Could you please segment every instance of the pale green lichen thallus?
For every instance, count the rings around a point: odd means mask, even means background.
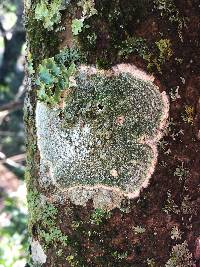
[[[164,107],[162,96],[158,89],[152,82],[139,79],[128,73],[123,73],[116,75],[106,75],[98,73],[89,76],[84,71],[80,71],[76,78],[76,87],[72,89],[66,101],[64,111],[57,107],[53,108],[44,103],[40,102],[37,105],[36,115],[38,136],[38,144],[41,155],[41,176],[44,183],[53,183],[57,185],[61,188],[68,188],[76,186],[94,186],[99,185],[117,188],[126,194],[133,193],[141,189],[146,180],[153,161],[155,161],[155,151],[148,140],[154,140],[160,125]]]

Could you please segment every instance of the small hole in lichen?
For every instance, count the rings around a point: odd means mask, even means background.
[[[65,119],[64,118],[64,113],[62,112],[61,111],[58,115],[61,120]]]
[[[99,110],[103,110],[104,107],[100,104],[98,104],[98,108]]]

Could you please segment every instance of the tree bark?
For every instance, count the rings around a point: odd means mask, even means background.
[[[199,8],[198,1],[148,0],[135,1],[119,0],[45,1],[34,0],[25,2],[25,20],[27,35],[27,95],[25,104],[24,115],[27,137],[27,164],[26,179],[28,192],[29,218],[29,228],[31,239],[29,266],[66,267],[70,266],[87,267],[99,266],[164,267],[200,267],[199,238],[199,197],[198,185],[199,181],[200,99],[199,50],[198,33],[200,29]]]

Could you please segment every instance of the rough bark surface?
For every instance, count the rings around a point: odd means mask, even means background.
[[[104,0],[62,1],[57,0],[45,1],[34,0],[25,2],[25,11],[28,47],[27,87],[28,91],[25,106],[24,118],[27,132],[27,179],[29,214],[29,229],[31,237],[31,253],[30,266],[59,267],[77,266],[82,267],[113,267],[117,266],[144,267],[200,267],[199,238],[199,181],[200,171],[199,152],[200,130],[200,75],[199,71],[200,51],[199,35],[200,31],[200,4],[197,0],[111,1]],[[70,178],[74,187],[74,177],[72,169],[64,167],[67,154],[61,152],[65,147],[66,131],[78,125],[82,131],[93,122],[103,121],[100,113],[107,104],[102,105],[101,99],[108,99],[107,91],[100,94],[97,89],[87,91],[93,102],[76,89],[81,66],[92,66],[100,75],[85,78],[89,88],[93,88],[90,83],[94,77],[99,82],[107,76],[113,77],[113,67],[121,64],[136,66],[146,73],[159,94],[166,92],[168,100],[165,111],[169,108],[168,126],[163,125],[162,139],[157,140],[157,158],[147,184],[139,188],[134,196],[123,195],[113,206],[106,205],[117,199],[113,196],[107,201],[102,195],[76,189],[71,196],[66,189],[66,180],[57,186],[57,181],[63,179],[63,171]],[[117,97],[115,103],[119,104],[120,112],[116,111],[117,105],[110,109],[112,101],[108,102],[108,108],[105,112],[114,123],[111,132],[113,137],[120,136],[120,145],[125,146],[130,138],[138,140],[142,133],[136,130],[135,135],[126,135],[139,128],[135,124],[133,128],[128,128],[124,114],[131,113],[118,103]],[[120,178],[123,169],[115,169],[112,164],[112,144],[107,141],[111,139],[108,131],[104,132],[95,125],[93,134],[100,140],[104,140],[111,152],[110,160],[103,162],[105,169],[109,166],[110,173],[102,172],[106,176]],[[100,178],[100,182],[89,183],[90,189],[97,185],[108,185],[112,190],[114,178],[108,181]],[[59,141],[64,141],[52,153],[56,138],[56,132],[58,128],[63,130],[57,133]],[[121,152],[114,160],[120,162],[120,156],[127,160],[127,151]],[[63,83],[68,85],[64,90],[59,80],[61,76],[67,77]],[[118,179],[115,186],[126,188]],[[49,124],[55,140],[51,140],[51,133],[47,130]],[[87,166],[86,176],[94,175]],[[114,92],[119,86],[118,82],[111,98],[120,95]],[[147,136],[155,135],[156,131],[145,133]],[[77,183],[76,179],[75,184],[80,186],[85,177]],[[104,88],[111,81],[102,82]],[[137,161],[141,153],[135,153]],[[97,174],[101,173],[96,164]],[[77,118],[82,120],[77,125]],[[94,155],[99,148],[95,147]],[[54,170],[59,167],[60,173]],[[160,113],[156,109],[155,116]],[[67,179],[67,187],[71,182]],[[106,206],[98,204],[105,202]]]

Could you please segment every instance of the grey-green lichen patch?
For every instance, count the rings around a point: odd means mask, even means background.
[[[40,169],[41,181],[43,185],[53,184],[75,204],[84,205],[89,199],[93,199],[94,206],[109,209],[119,205],[124,196],[132,198],[138,196],[141,188],[146,187],[155,167],[157,155],[156,143],[161,137],[161,131],[166,121],[168,110],[168,105],[165,93],[161,94],[148,76],[137,70],[134,66],[122,64],[114,67],[109,71],[99,71],[91,67],[84,67],[80,68],[76,78],[76,87],[70,91],[63,111],[58,107],[50,108],[45,103],[37,102],[36,119],[38,142],[41,159]]]

